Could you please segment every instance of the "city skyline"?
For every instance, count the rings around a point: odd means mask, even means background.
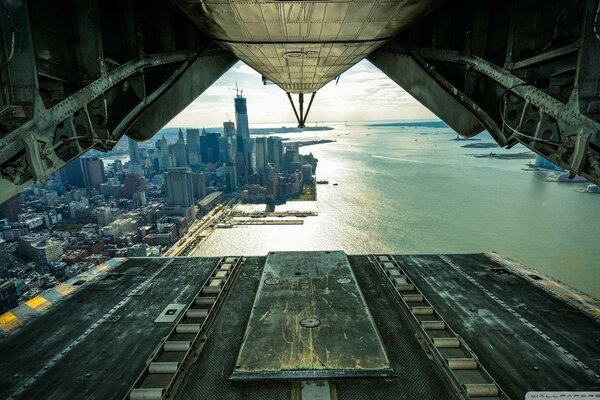
[[[341,75],[339,81],[330,82],[317,93],[307,120],[307,126],[330,122],[345,122],[438,119],[438,117],[427,109],[368,61],[363,60]],[[240,61],[222,76],[208,89],[168,123],[165,127],[183,127],[200,128],[204,126],[221,126],[223,121],[234,120],[234,109],[232,100],[236,94],[236,85],[252,105],[248,108],[248,115],[252,125],[273,124],[297,124],[293,111],[284,91],[275,85],[263,85],[260,74],[244,63]]]

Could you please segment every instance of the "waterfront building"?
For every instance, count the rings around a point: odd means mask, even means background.
[[[217,203],[225,198],[225,194],[220,191],[216,191],[209,194],[205,197],[198,203],[199,207],[199,210],[205,212],[209,210],[217,204]]]
[[[313,180],[312,173],[313,175],[312,169],[312,165],[308,164],[304,164],[306,165],[302,165],[302,170],[301,168],[303,182],[306,183],[311,183]]]
[[[193,189],[193,193],[194,199],[198,200],[206,196],[206,184],[204,176],[204,173],[194,172],[192,174]]]

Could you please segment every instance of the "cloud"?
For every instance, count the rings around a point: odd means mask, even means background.
[[[235,73],[239,73],[251,75],[261,77],[261,74],[256,71],[244,63],[240,62],[233,67],[232,71]]]
[[[433,114],[368,61],[364,60],[343,73],[337,86],[333,80],[317,92],[308,120],[309,122],[383,120],[436,118]],[[242,62],[239,62],[169,123],[168,126],[216,126],[227,120],[226,114],[233,119],[235,113],[233,101],[236,83],[247,99],[250,124],[269,123],[280,123],[295,124],[295,116],[284,91],[274,85],[263,85],[260,74]]]

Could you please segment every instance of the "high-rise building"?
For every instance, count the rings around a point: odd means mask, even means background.
[[[167,205],[171,206],[188,207],[194,205],[194,196],[192,174],[190,168],[184,167],[186,168],[173,168],[168,170],[165,174],[165,183],[167,195]]]
[[[125,179],[124,184],[122,190],[122,196],[128,198],[133,198],[134,193],[138,192],[147,193],[147,186],[144,177],[139,174],[135,173],[129,173],[125,175]]]
[[[249,142],[249,132],[247,108],[246,99],[239,91],[234,99],[236,126],[236,153],[235,162],[238,172],[238,179],[241,179],[241,183],[243,184],[247,183],[248,170],[251,166],[251,158]],[[240,153],[243,157],[243,163],[241,157],[238,156]]]
[[[235,137],[236,135],[235,123],[231,121],[226,121],[228,122],[223,122],[223,129],[224,133],[223,136],[226,137]]]
[[[135,164],[140,164],[141,162],[138,144],[134,139],[130,138],[128,138],[129,155],[130,159],[130,163]]]
[[[22,211],[22,206],[21,195],[17,194],[5,202],[0,205],[0,218],[5,218],[11,221],[18,221],[18,216]]]
[[[171,153],[174,158],[174,166],[179,168],[188,166],[187,154],[186,147],[182,130],[179,128],[179,134],[177,142],[171,146]]]
[[[269,162],[268,152],[267,145],[267,139],[264,137],[256,138],[256,148],[255,153],[256,167],[255,172],[259,174],[264,174],[266,168]]]
[[[2,275],[1,270],[9,266],[10,264],[10,259],[7,244],[5,240],[0,238],[0,276]]]
[[[166,157],[169,155],[168,146],[168,142],[163,133],[163,137],[157,141],[157,147],[162,158]]]
[[[312,173],[313,175],[313,169],[311,164],[304,164],[306,165],[302,165],[302,170],[301,168],[303,182],[306,183],[311,183],[313,180]]]
[[[216,164],[219,160],[220,155],[219,146],[219,139],[220,135],[217,133],[206,133],[200,137],[201,157],[202,162],[205,163]]]
[[[223,165],[216,170],[217,180],[221,182],[222,186],[228,194],[229,193],[235,191],[237,187],[236,184],[236,173],[234,165],[232,163],[228,163]]]
[[[85,157],[81,159],[81,165],[83,173],[85,187],[97,187],[101,184],[106,180],[103,161],[97,157]]]
[[[198,129],[187,129],[186,134],[187,144],[186,142],[187,150],[187,154],[190,165],[197,165],[201,163],[201,159],[200,150],[201,149],[200,142],[200,134]]]
[[[122,173],[123,171],[123,164],[121,160],[120,159],[116,159],[114,162],[113,166],[115,174],[116,173]]]
[[[193,190],[194,198],[197,200],[201,199],[206,196],[206,184],[205,180],[204,175],[203,173],[192,173]]]
[[[15,284],[12,280],[8,280],[4,281],[0,281],[0,315],[11,309],[18,306],[18,297]]]
[[[284,150],[283,142],[280,137],[275,137],[269,136],[267,142],[268,162],[278,168],[282,166],[281,165],[283,160]]]
[[[73,186],[80,187],[84,187],[85,185],[84,181],[84,177],[80,158],[76,158],[67,164],[61,171],[62,173],[64,170],[65,179]]]
[[[238,93],[234,99],[235,111],[235,116],[236,122],[235,124],[237,128],[236,132],[236,136],[242,138],[246,140],[249,138],[249,132],[248,117],[246,100],[241,93]]]

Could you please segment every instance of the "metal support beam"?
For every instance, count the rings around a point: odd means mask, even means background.
[[[472,102],[471,108],[474,114],[485,125],[500,144],[505,145],[520,142],[532,150],[575,174],[580,175],[596,183],[600,183],[600,155],[589,144],[600,144],[600,124],[580,112],[579,101],[576,89],[567,104],[562,102],[508,71],[483,58],[456,51],[424,48],[411,49],[419,57],[425,60],[461,65],[486,77],[495,83],[503,94],[497,100],[495,104],[500,104],[500,112],[496,109],[487,109]],[[456,97],[463,98],[464,94],[457,90]],[[487,97],[494,96],[494,93],[487,93]]]
[[[37,107],[42,111],[39,116],[0,138],[0,162],[2,166],[0,178],[0,203],[10,198],[35,180],[40,180],[61,168],[73,158],[93,147],[107,150],[113,147],[117,140],[139,118],[142,113],[172,86],[179,76],[185,72],[193,62],[199,60],[198,51],[187,50],[163,54],[147,55],[118,66],[90,84],[49,109],[45,109],[39,98]],[[111,90],[145,69],[179,63],[180,65],[166,80],[126,113],[111,131],[99,125],[93,112],[94,105],[104,97]],[[235,57],[227,54],[227,62],[219,64],[219,74],[211,74],[215,80],[235,62]],[[199,92],[194,92],[196,96],[213,82],[205,82],[204,88]],[[198,68],[203,64],[199,61],[194,72],[199,73]],[[77,147],[65,152],[62,147]]]
[[[300,127],[301,123],[301,119],[300,116],[299,116],[292,98],[290,93],[288,92],[286,92],[287,96],[289,100],[299,125]]]
[[[305,120],[304,113],[304,109],[303,111],[304,105],[304,93],[299,93],[299,107],[300,115],[299,128],[303,128],[304,126],[304,118]]]
[[[304,128],[306,120],[311,108],[316,92],[311,93],[311,97],[307,108],[306,113],[302,122],[302,125]]]
[[[298,122],[298,128],[304,128],[305,126],[306,120],[313,102],[316,92],[312,92],[310,100],[305,114],[304,111],[304,93],[299,93],[299,114],[297,111],[294,103],[290,93],[286,91],[286,93]]]

